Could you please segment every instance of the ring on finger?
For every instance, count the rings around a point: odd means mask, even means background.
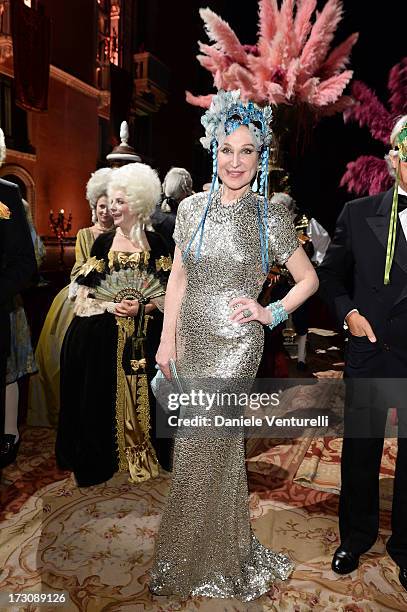
[[[244,317],[247,318],[251,316],[252,316],[253,313],[248,309],[245,309],[243,312]]]

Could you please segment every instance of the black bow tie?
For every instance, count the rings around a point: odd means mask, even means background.
[[[398,194],[398,210],[404,210],[406,207],[407,209],[407,196],[400,194]]]

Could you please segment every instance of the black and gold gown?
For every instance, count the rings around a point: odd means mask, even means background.
[[[292,563],[288,557],[265,548],[255,537],[250,527],[243,430],[236,430],[235,435],[227,437],[212,435],[197,439],[192,436],[175,438],[173,481],[160,526],[153,565],[150,575],[150,590],[157,595],[200,596],[252,600],[267,592],[275,578],[286,579],[292,571]],[[218,191],[214,196],[206,221],[200,260],[195,262],[196,240],[184,263],[186,278],[186,289],[177,323],[176,337],[177,371],[184,381],[208,378],[213,380],[254,379],[262,356],[264,337],[263,327],[258,321],[242,325],[230,321],[229,301],[242,296],[257,299],[266,277],[262,270],[261,249],[258,226],[258,207],[263,202],[252,191],[231,206],[222,205]],[[285,208],[270,204],[268,221],[270,261],[274,259],[283,264],[299,246],[294,228]],[[208,193],[200,193],[183,200],[178,209],[174,239],[183,254],[202,216],[208,197]]]
[[[129,471],[131,482],[142,482],[158,475],[158,463],[169,469],[170,440],[156,438],[154,434],[157,419],[155,399],[151,392],[149,382],[155,374],[155,356],[159,343],[162,326],[162,313],[158,308],[144,316],[141,310],[135,318],[120,317],[113,315],[114,304],[91,299],[93,289],[114,270],[131,269],[135,275],[143,271],[153,272],[164,286],[172,263],[163,239],[157,233],[145,232],[151,250],[138,253],[125,253],[110,250],[115,234],[108,234],[98,237],[91,250],[91,257],[76,280],[79,286],[75,304],[76,315],[66,333],[61,352],[61,404],[56,445],[56,456],[59,467],[73,471],[79,486],[91,486],[108,480],[117,471]],[[130,362],[136,356],[137,369],[132,368]],[[137,347],[137,355],[132,354],[135,339]]]

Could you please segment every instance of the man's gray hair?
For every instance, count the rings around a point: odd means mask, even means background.
[[[172,198],[178,201],[192,195],[193,183],[190,173],[184,168],[172,167],[166,175],[163,182],[163,191],[166,198]]]

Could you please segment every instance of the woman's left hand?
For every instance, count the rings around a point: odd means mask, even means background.
[[[134,317],[138,314],[139,304],[138,300],[122,300],[116,307],[116,315],[124,317]]]
[[[230,317],[231,321],[241,323],[247,323],[251,321],[258,321],[264,325],[269,325],[272,319],[272,315],[270,310],[263,307],[255,300],[250,298],[240,297],[241,298],[236,298],[230,301],[229,306],[231,308],[239,303],[239,305],[233,312]]]

